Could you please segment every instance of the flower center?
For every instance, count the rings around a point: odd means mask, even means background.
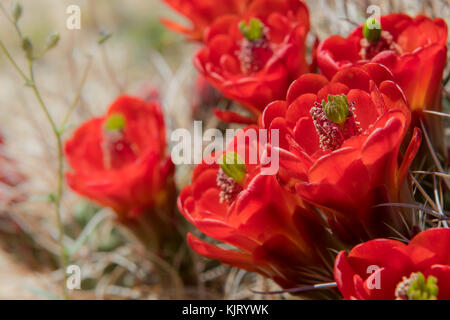
[[[110,170],[117,170],[119,169],[128,163],[134,161],[137,157],[135,152],[131,143],[124,138],[125,119],[122,114],[113,114],[106,119],[104,124],[102,148],[103,152],[103,161],[105,169]]]
[[[383,30],[379,21],[372,18],[368,18],[364,24],[362,33],[364,37],[361,39],[360,43],[361,49],[359,54],[363,60],[369,60],[376,56],[379,53],[386,50],[391,50],[399,54],[403,53],[400,46],[395,43],[391,34],[387,31]]]
[[[229,204],[231,204],[236,198],[239,193],[243,190],[242,186],[237,183],[230,177],[226,175],[222,169],[219,169],[217,175],[217,186],[220,187],[220,203],[224,203],[225,202]]]
[[[252,18],[248,24],[244,21],[240,21],[239,28],[244,38],[241,42],[240,49],[237,54],[241,64],[241,69],[244,74],[251,74],[260,71],[272,56],[273,52],[269,45],[269,41],[267,33],[267,29],[261,21],[256,18]]]
[[[329,150],[332,151],[340,148],[344,141],[347,139],[360,134],[361,130],[353,112],[354,108],[353,104],[349,104],[345,95],[328,95],[328,101],[323,100],[321,105],[316,102],[310,111],[316,131],[319,136],[320,148],[325,151]]]
[[[218,171],[216,180],[217,186],[221,188],[220,195],[220,203],[226,202],[230,204],[230,203],[234,201],[238,194],[242,191],[246,173],[246,167],[241,158],[235,152],[229,152],[224,154]]]
[[[409,277],[403,277],[401,282],[396,286],[395,292],[396,300],[437,300],[438,291],[437,280],[434,276],[430,276],[429,275],[427,279],[420,271],[416,273],[411,273]]]

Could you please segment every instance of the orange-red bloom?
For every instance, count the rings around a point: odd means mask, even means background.
[[[336,257],[334,272],[338,287],[345,299],[370,300],[418,300],[429,299],[450,300],[450,253],[448,249],[450,245],[450,228],[434,228],[420,233],[411,240],[407,245],[398,241],[386,239],[380,239],[372,240],[354,247],[348,255],[343,251]]]
[[[340,69],[369,61],[383,64],[389,68],[394,75],[396,81],[404,91],[408,99],[411,110],[418,111],[425,109],[435,109],[440,107],[441,82],[446,61],[447,51],[446,45],[447,39],[447,26],[444,20],[438,18],[434,20],[421,15],[412,18],[404,14],[392,14],[381,17],[380,23],[383,31],[378,41],[369,42],[363,37],[362,26],[357,27],[346,39],[340,36],[331,36],[320,44],[317,53],[318,66],[329,79]]]
[[[287,185],[295,188],[302,199],[324,210],[331,217],[329,222],[335,233],[343,239],[353,243],[372,238],[382,230],[386,232],[386,224],[400,231],[405,230],[399,214],[386,214],[386,208],[373,208],[375,204],[399,201],[401,188],[409,166],[420,144],[420,133],[417,129],[401,163],[398,163],[400,147],[407,131],[410,121],[410,113],[402,91],[392,80],[392,74],[383,66],[376,64],[367,64],[358,68],[354,67],[345,69],[339,72],[329,82],[324,76],[316,74],[305,74],[291,84],[285,101],[276,101],[267,106],[262,117],[264,128],[280,129],[280,179]]]
[[[274,280],[286,288],[301,284],[309,284],[329,280],[330,276],[325,268],[312,272],[307,268],[324,265],[323,259],[332,259],[326,248],[332,247],[330,238],[326,230],[320,226],[320,220],[311,212],[305,209],[298,197],[287,191],[279,185],[275,176],[263,175],[259,164],[250,164],[244,153],[250,154],[249,150],[258,147],[258,142],[250,138],[243,150],[236,149],[245,163],[242,179],[233,180],[220,166],[211,160],[223,157],[222,153],[205,159],[203,163],[197,166],[193,173],[192,184],[184,188],[178,199],[178,206],[182,214],[200,231],[210,237],[233,246],[236,249],[224,249],[199,239],[192,234],[188,234],[188,242],[196,252],[206,257],[219,260],[224,263],[261,274]],[[230,147],[227,153],[234,149]]]
[[[170,30],[184,34],[191,40],[200,40],[203,38],[204,30],[212,24],[214,20],[224,15],[231,14],[239,14],[243,12],[251,0],[229,0],[225,1],[209,0],[164,0],[164,2],[191,21],[192,26],[189,28],[172,21],[163,18],[162,21]]]
[[[105,116],[89,120],[76,130],[72,138],[67,141],[65,147],[65,153],[72,170],[67,176],[68,185],[78,193],[87,197],[96,202],[114,209],[121,220],[136,218],[144,211],[164,202],[168,195],[168,186],[172,185],[173,164],[170,158],[166,155],[166,136],[162,110],[157,102],[147,102],[128,96],[121,96],[110,106]]]
[[[310,70],[305,58],[305,39],[309,29],[309,15],[307,7],[302,1],[294,0],[256,0],[251,2],[250,6],[243,15],[229,15],[221,17],[215,21],[205,33],[205,47],[198,52],[195,59],[195,64],[198,70],[225,96],[240,103],[253,115],[249,118],[240,116],[235,113],[227,112],[220,112],[216,113],[222,120],[245,123],[254,122],[268,103],[274,100],[283,98],[290,83],[300,75]]]

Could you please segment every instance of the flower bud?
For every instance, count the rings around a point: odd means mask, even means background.
[[[14,5],[12,10],[14,22],[16,22],[20,19],[23,10],[21,4],[16,2]]]
[[[231,152],[227,152],[229,153],[224,154],[220,166],[224,173],[229,177],[239,184],[242,184],[244,180],[246,172],[246,167],[241,157],[237,153]]]
[[[25,52],[27,58],[31,60],[33,57],[33,47],[31,41],[28,37],[24,37],[22,41],[22,48]]]
[[[342,95],[328,95],[328,102],[322,101],[323,110],[327,119],[337,124],[343,124],[346,120],[349,113],[349,105],[346,97],[343,93]]]
[[[381,36],[381,32],[382,30],[381,26],[380,21],[373,18],[368,18],[365,22],[363,26],[363,35],[366,40],[370,42],[375,42],[379,40]]]
[[[48,37],[46,41],[47,49],[48,50],[56,46],[58,43],[60,39],[60,35],[57,31],[53,31]]]

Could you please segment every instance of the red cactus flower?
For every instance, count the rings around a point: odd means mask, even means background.
[[[441,18],[431,19],[422,15],[412,18],[404,14],[392,14],[381,17],[381,29],[369,29],[365,27],[365,37],[363,33],[363,26],[359,26],[346,38],[339,36],[331,36],[319,45],[317,53],[318,66],[329,79],[341,69],[347,67],[368,62],[375,62],[383,64],[389,68],[394,75],[396,81],[404,91],[408,99],[411,110],[416,111],[439,108],[440,104],[441,82],[446,61],[447,24]]]
[[[392,80],[392,74],[383,66],[376,64],[367,64],[359,68],[354,67],[345,69],[339,72],[329,82],[324,76],[316,74],[304,74],[290,86],[286,101],[276,101],[267,106],[262,117],[264,128],[280,129],[280,168],[279,177],[284,184],[296,188],[297,193],[306,201],[322,209],[329,214],[331,227],[341,239],[356,243],[363,239],[369,239],[386,228],[386,224],[399,230],[404,230],[399,214],[390,215],[384,214],[385,210],[373,209],[374,204],[399,201],[400,191],[408,168],[420,144],[420,131],[417,129],[399,167],[398,161],[400,147],[410,122],[410,113],[402,91]]]
[[[283,98],[290,83],[300,75],[310,70],[305,58],[305,39],[309,29],[309,14],[306,6],[303,2],[296,0],[254,0],[244,15],[227,15],[216,20],[205,33],[205,47],[198,52],[195,59],[195,64],[198,70],[225,96],[242,104],[252,115],[251,119],[229,112],[219,112],[215,114],[223,120],[245,123],[254,122],[268,103],[274,100]]]
[[[105,116],[89,120],[76,130],[72,138],[65,143],[65,153],[72,170],[67,176],[68,185],[78,193],[102,205],[113,208],[121,220],[134,219],[144,211],[164,203],[168,195],[174,167],[172,161],[166,154],[166,147],[165,128],[162,111],[158,103],[154,102],[146,102],[139,99],[127,96],[121,96],[110,106]]]
[[[348,255],[343,251],[339,253],[335,261],[334,274],[339,289],[345,299],[368,300],[450,300],[450,253],[448,249],[450,245],[450,228],[436,228],[424,231],[415,236],[407,245],[398,241],[386,239],[376,239],[361,244],[353,248]]]
[[[278,183],[275,176],[261,174],[261,164],[252,164],[249,154],[262,146],[249,135],[250,139],[246,141],[243,150],[238,149],[242,144],[235,140],[236,145],[231,144],[226,153],[220,153],[204,159],[204,162],[196,167],[193,173],[192,184],[184,188],[178,198],[178,205],[180,213],[200,231],[210,237],[233,246],[236,250],[220,248],[189,234],[188,239],[189,245],[198,253],[206,257],[219,260],[224,263],[261,274],[274,280],[286,288],[301,284],[309,284],[330,279],[326,269],[322,272],[308,272],[310,266],[323,266],[323,259],[330,259],[330,253],[327,249],[332,241],[325,229],[321,227],[319,218],[303,207],[298,197],[282,188]],[[235,154],[232,150],[236,151],[242,161],[235,165],[226,166],[217,164],[215,160]]]
[[[205,0],[164,0],[164,2],[191,21],[192,27],[185,27],[175,22],[166,19],[162,19],[162,23],[172,30],[184,34],[191,40],[200,40],[203,38],[204,30],[212,24],[216,18],[229,14],[239,14],[243,12],[251,0],[229,0],[225,1]]]

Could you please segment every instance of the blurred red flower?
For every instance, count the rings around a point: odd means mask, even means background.
[[[296,190],[302,199],[322,209],[328,214],[333,231],[343,240],[353,243],[357,243],[364,239],[369,239],[380,233],[384,236],[386,231],[386,224],[398,231],[407,233],[400,213],[388,214],[387,208],[372,208],[376,204],[388,202],[398,202],[401,196],[402,187],[408,168],[418,149],[421,139],[420,131],[416,129],[400,166],[398,163],[400,147],[408,129],[410,121],[410,112],[402,91],[392,80],[392,74],[384,66],[371,63],[358,68],[354,67],[341,70],[329,82],[324,76],[316,74],[305,74],[291,84],[285,101],[276,101],[267,106],[262,117],[263,127],[271,129],[278,129],[280,133],[280,171],[278,175],[283,184]]]
[[[170,7],[191,21],[192,25],[191,28],[183,26],[175,22],[166,19],[162,19],[162,23],[171,30],[184,34],[191,40],[202,40],[203,38],[204,30],[212,24],[214,20],[224,15],[231,14],[239,14],[243,12],[251,0],[229,0],[225,1],[207,0],[164,0]]]
[[[396,81],[404,91],[408,99],[409,104],[412,111],[420,111],[424,109],[436,110],[440,108],[441,102],[441,83],[447,55],[447,26],[444,20],[439,18],[434,20],[422,15],[412,18],[404,14],[392,14],[381,17],[380,21],[382,30],[380,34],[369,42],[363,35],[363,26],[359,26],[346,38],[337,35],[329,37],[320,44],[317,51],[317,59],[319,68],[329,79],[341,69],[347,67],[368,62],[369,61],[383,64],[389,68],[394,75]]]
[[[198,70],[225,96],[240,103],[251,113],[251,117],[244,117],[229,111],[219,111],[215,114],[224,121],[246,123],[256,122],[257,118],[268,103],[274,100],[283,98],[290,83],[300,75],[310,70],[305,58],[305,39],[309,29],[309,15],[307,7],[302,1],[294,0],[253,0],[244,15],[226,15],[219,18],[206,30],[204,42],[206,46],[197,53],[195,60],[195,64]]]
[[[450,253],[448,249],[450,245],[450,228],[436,228],[424,231],[415,236],[407,245],[398,241],[386,239],[376,239],[361,244],[353,248],[348,255],[343,251],[336,257],[334,272],[338,287],[345,299],[370,300],[426,300],[430,299],[450,300]]]
[[[121,96],[110,106],[105,116],[89,120],[78,128],[70,139],[65,143],[65,153],[72,170],[67,175],[68,184],[76,192],[102,205],[113,208],[121,220],[134,219],[146,210],[165,204],[170,195],[173,182],[172,178],[174,167],[170,158],[166,154],[166,136],[163,116],[161,108],[157,102],[148,102],[128,96]]]
[[[185,218],[204,234],[234,247],[236,249],[225,249],[206,242],[188,233],[188,244],[199,254],[212,259],[217,259],[224,263],[261,274],[272,279],[285,288],[293,287],[300,284],[311,284],[332,279],[326,268],[321,268],[325,263],[332,264],[333,258],[327,248],[332,247],[333,240],[316,215],[304,207],[300,199],[279,185],[275,176],[261,174],[261,166],[258,159],[258,164],[250,164],[249,156],[254,148],[265,148],[254,139],[250,138],[245,143],[243,150],[230,144],[228,151],[205,158],[203,163],[197,166],[193,172],[192,183],[183,189],[178,198],[178,208]],[[241,165],[232,168],[229,172],[214,161],[226,155],[235,154],[231,150],[236,150],[243,161]],[[236,137],[236,146],[243,146]],[[312,272],[309,268],[316,268]]]

